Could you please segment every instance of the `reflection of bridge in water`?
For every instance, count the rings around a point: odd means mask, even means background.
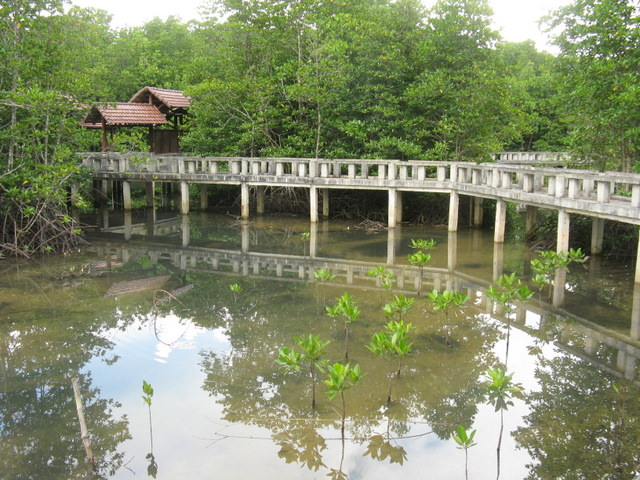
[[[148,257],[153,264],[168,262],[181,270],[247,276],[251,278],[293,282],[316,281],[314,272],[319,269],[329,270],[335,276],[330,285],[383,290],[367,272],[378,266],[380,262],[358,261],[318,256],[318,227],[311,223],[308,255],[265,253],[251,250],[251,228],[246,223],[238,226],[241,231],[241,249],[210,248],[190,245],[190,226],[188,216],[143,224],[132,224],[130,215],[125,215],[124,226],[104,228],[105,232],[123,234],[125,241],[109,234],[96,240],[90,251],[101,257],[108,257],[125,263],[143,257]],[[635,284],[629,331],[627,335],[562,309],[565,302],[565,271],[556,275],[551,304],[535,299],[517,305],[509,323],[513,326],[543,340],[554,340],[558,347],[585,360],[614,375],[640,384],[638,371],[640,355],[640,284]],[[457,270],[457,233],[449,232],[447,242],[447,268],[419,267],[396,264],[397,229],[387,231],[387,250],[386,267],[396,276],[393,291],[409,294],[446,289],[459,291],[469,296],[470,302],[481,312],[506,323],[506,319],[485,294],[492,280],[467,274]],[[493,244],[493,280],[503,273],[503,244]],[[181,235],[182,246],[178,247],[163,235]],[[146,235],[144,242],[131,239],[134,234]]]

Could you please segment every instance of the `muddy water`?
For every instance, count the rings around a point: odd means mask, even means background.
[[[508,315],[485,298],[485,291],[500,274],[514,272],[531,287],[530,254],[522,244],[494,246],[490,233],[466,230],[453,235],[434,227],[403,227],[393,232],[366,233],[352,223],[331,221],[314,226],[297,218],[264,218],[243,226],[229,217],[198,215],[182,218],[140,215],[98,219],[102,228],[91,235],[92,246],[74,256],[0,266],[0,351],[2,376],[0,386],[0,478],[69,479],[90,478],[71,381],[78,377],[95,466],[93,478],[226,479],[338,478],[361,479],[466,478],[480,479],[557,478],[633,478],[640,452],[640,399],[638,371],[640,308],[630,266],[594,259],[585,265],[572,265],[558,289],[538,293]],[[317,408],[311,409],[311,381],[305,368],[295,375],[281,370],[275,361],[281,347],[294,347],[293,337],[311,333],[328,341],[326,360],[343,363],[347,347],[350,365],[359,364],[366,377],[345,393],[345,433],[341,433],[342,404],[339,396],[329,401],[321,377],[317,390]],[[387,321],[381,307],[401,294],[415,301],[404,320],[413,324],[411,354],[403,360],[401,376],[391,378],[391,402],[387,404],[390,364],[364,347]],[[498,409],[487,392],[487,369],[506,369],[523,391]],[[345,322],[326,316],[326,307],[347,291],[362,312],[349,327],[349,345],[345,345]],[[426,293],[453,289],[469,296],[465,309],[435,313]],[[408,263],[411,239],[436,239],[430,263],[421,270]],[[366,272],[381,264],[395,275],[392,289],[384,289]],[[451,437],[459,425],[476,434],[467,456]],[[328,269],[336,278],[326,282],[315,281],[314,271]],[[154,388],[143,401],[143,380]]]

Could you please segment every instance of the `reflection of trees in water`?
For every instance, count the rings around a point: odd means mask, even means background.
[[[91,467],[86,461],[80,435],[80,430],[71,379],[78,378],[96,466],[93,478],[106,478],[122,465],[124,453],[118,452],[118,446],[130,437],[126,418],[117,418],[115,410],[120,405],[112,399],[101,398],[101,391],[92,385],[91,375],[80,373],[93,358],[100,357],[106,362],[117,361],[107,356],[113,344],[101,335],[116,321],[112,311],[107,312],[105,321],[92,312],[104,311],[104,306],[92,305],[90,299],[81,305],[88,313],[78,313],[78,306],[82,296],[81,292],[62,290],[41,278],[29,280],[31,286],[38,282],[39,292],[29,292],[29,310],[39,312],[38,318],[30,318],[28,322],[0,322],[0,454],[3,478],[22,479],[61,479],[88,478]],[[11,304],[4,310],[8,318],[24,318],[17,304]],[[13,287],[21,288],[19,282]]]
[[[534,461],[530,468],[529,478],[598,478],[635,479],[639,465],[640,453],[640,391],[636,385],[595,372],[594,367],[566,355],[561,355],[551,359],[540,357],[536,377],[540,380],[541,390],[527,394],[527,403],[532,411],[524,419],[525,425],[517,429],[514,436],[520,448],[526,449]]]
[[[438,331],[440,325],[423,315],[417,309],[413,321],[416,326],[415,353],[407,358],[406,373],[399,383],[397,399],[385,410],[385,388],[388,372],[386,361],[375,357],[363,347],[372,332],[384,322],[384,315],[379,311],[363,311],[363,323],[354,334],[354,361],[360,362],[368,375],[361,384],[346,393],[349,412],[346,433],[347,445],[358,445],[364,455],[374,460],[402,464],[407,459],[403,444],[411,437],[435,433],[440,439],[447,440],[457,425],[471,426],[479,404],[483,403],[485,391],[478,381],[484,371],[497,362],[492,350],[499,335],[498,329],[473,317],[463,320],[455,330],[450,345],[446,345]],[[319,317],[314,310],[302,312],[297,308],[307,301],[296,297],[275,299],[272,295],[267,313],[240,302],[231,308],[214,309],[212,323],[226,330],[231,347],[227,352],[201,351],[201,367],[206,376],[203,387],[223,408],[223,420],[258,426],[271,430],[274,442],[280,446],[279,456],[289,463],[294,462],[313,470],[327,468],[330,475],[341,478],[341,470],[322,457],[327,454],[327,428],[338,430],[339,416],[324,395],[319,395],[316,413],[311,411],[307,402],[309,385],[306,378],[282,374],[275,361],[280,348],[291,343],[292,336],[306,334],[305,325],[314,325],[314,332],[325,336],[336,328],[327,317]],[[329,346],[328,358],[339,359],[344,356],[338,341]],[[334,436],[336,440],[340,438],[339,430]],[[227,294],[219,287],[220,296]],[[220,304],[232,305],[221,299]],[[255,305],[255,297],[249,304]]]

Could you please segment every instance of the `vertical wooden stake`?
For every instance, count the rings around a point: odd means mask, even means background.
[[[77,410],[78,417],[80,425],[81,438],[85,451],[88,462],[95,467],[95,463],[93,455],[88,431],[84,415],[84,410],[77,378],[73,378],[72,383]]]

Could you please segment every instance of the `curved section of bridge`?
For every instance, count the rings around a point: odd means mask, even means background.
[[[102,182],[101,187],[105,196],[108,181],[122,182],[124,210],[131,209],[130,182],[146,182],[148,195],[152,197],[154,182],[179,183],[181,195],[181,213],[187,214],[189,207],[188,183],[201,184],[201,208],[206,208],[206,189],[208,185],[238,185],[241,190],[241,217],[250,218],[250,188],[256,188],[256,213],[264,213],[264,188],[272,186],[307,188],[310,193],[310,219],[312,223],[318,222],[322,200],[322,215],[327,216],[329,211],[329,190],[337,189],[386,190],[388,194],[388,226],[393,229],[402,219],[402,192],[444,193],[449,196],[449,231],[457,231],[458,221],[459,195],[473,197],[473,224],[480,224],[482,217],[481,199],[486,198],[496,200],[494,242],[503,243],[506,220],[506,202],[512,202],[526,206],[526,230],[533,228],[538,207],[558,211],[557,251],[568,251],[570,214],[579,214],[593,218],[591,254],[601,253],[605,219],[636,225],[640,225],[640,175],[535,166],[518,162],[518,154],[511,152],[505,162],[485,163],[429,161],[365,160],[226,157],[156,156],[148,154],[119,155],[111,153],[85,154],[82,162],[91,172],[94,179]],[[636,262],[635,282],[640,283],[640,262]],[[534,157],[535,162],[545,159]]]

